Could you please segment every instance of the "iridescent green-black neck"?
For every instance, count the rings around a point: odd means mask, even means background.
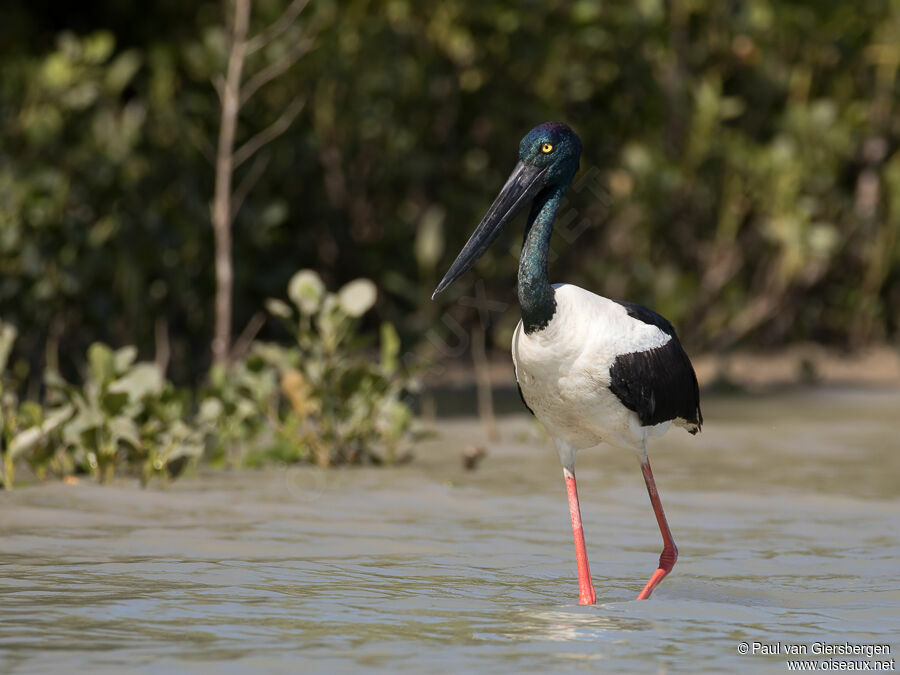
[[[549,281],[547,271],[547,261],[554,222],[567,185],[563,185],[546,189],[537,195],[533,203],[528,219],[525,236],[519,262],[518,279],[518,295],[521,309],[523,326],[526,333],[532,333],[546,327],[556,311],[556,303],[553,289]]]
[[[554,292],[548,281],[546,266],[554,220],[565,192],[577,171],[582,145],[577,135],[564,123],[550,122],[536,126],[524,136],[519,147],[519,160],[506,182],[483,218],[434,291],[432,298],[467,271],[496,239],[502,229],[529,201],[533,201],[520,260],[518,279],[518,290],[525,331],[530,333],[547,326],[556,310]]]
[[[565,124],[552,122],[536,126],[520,142],[520,161],[527,165],[546,167],[544,186],[535,196],[527,223],[524,241],[519,263],[518,280],[518,293],[522,314],[523,327],[526,333],[537,331],[547,326],[556,310],[554,292],[547,275],[547,261],[554,222],[565,193],[578,168],[582,145],[577,135]]]

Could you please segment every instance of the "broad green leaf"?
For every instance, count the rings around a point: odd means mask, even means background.
[[[132,345],[131,345],[120,348],[114,352],[114,357],[115,371],[117,374],[125,371],[134,363],[137,357],[137,348]]]
[[[387,373],[395,373],[398,363],[397,357],[399,353],[401,344],[399,336],[393,324],[384,321],[381,326],[380,346],[381,350],[381,365],[383,370]]]
[[[112,53],[115,47],[115,37],[111,32],[104,30],[98,30],[88,35],[82,39],[82,52],[84,60],[89,63],[97,64],[105,62]]]
[[[0,321],[0,375],[4,374],[8,362],[8,358],[17,335],[17,329],[11,324]]]
[[[163,378],[157,366],[152,363],[146,362],[135,365],[124,375],[109,385],[108,391],[114,393],[126,393],[131,402],[141,401],[147,395],[160,393],[163,388]]]
[[[293,314],[293,312],[288,304],[278,299],[270,298],[266,300],[265,305],[268,312],[274,316],[277,316],[283,318],[290,318]]]
[[[91,345],[88,350],[88,361],[92,378],[98,384],[103,387],[115,377],[115,357],[113,351],[106,345],[97,341]]]
[[[139,430],[137,426],[133,420],[124,416],[118,416],[113,418],[109,422],[109,428],[115,442],[124,441],[136,449],[142,446]]]
[[[109,65],[105,73],[105,85],[107,90],[112,93],[117,94],[123,90],[131,81],[139,69],[141,64],[141,58],[137,50],[132,49],[120,53]]]
[[[9,456],[13,459],[37,446],[39,442],[65,422],[73,414],[74,408],[69,405],[58,409],[50,413],[41,425],[29,428],[14,436],[11,441],[8,450]]]
[[[414,246],[415,256],[420,268],[427,270],[433,269],[443,255],[444,247],[444,241],[443,224],[446,212],[442,206],[432,205],[426,210],[419,223]]]
[[[128,392],[124,391],[108,391],[101,396],[101,408],[98,412],[101,416],[117,415],[123,412],[130,402],[130,396]]]
[[[85,434],[90,431],[99,427],[103,422],[103,418],[87,410],[80,410],[63,425],[61,429],[62,436],[65,443],[73,447],[82,446]]]
[[[24,426],[36,426],[41,424],[44,420],[44,409],[39,403],[32,401],[25,401],[19,405],[18,416],[20,424]]]
[[[71,393],[76,389],[66,381],[58,372],[49,369],[44,371],[44,382],[48,389],[60,392],[61,393]]]

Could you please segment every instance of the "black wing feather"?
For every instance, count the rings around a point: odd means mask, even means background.
[[[637,414],[642,425],[649,426],[676,419],[683,420],[694,426],[688,430],[694,434],[700,429],[703,420],[699,400],[699,387],[693,367],[670,322],[652,310],[636,304],[621,302],[631,317],[657,327],[672,337],[665,345],[647,350],[618,355],[610,368],[610,389],[626,407]]]

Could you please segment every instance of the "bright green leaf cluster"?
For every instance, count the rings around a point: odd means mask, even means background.
[[[394,326],[386,322],[380,327],[379,358],[373,359],[369,338],[361,331],[361,318],[377,301],[376,285],[364,278],[347,283],[336,293],[329,292],[317,272],[302,269],[293,276],[286,291],[291,304],[276,298],[266,303],[271,315],[285,322],[296,343],[287,347],[272,343],[255,343],[246,357],[233,364],[229,370],[214,370],[200,410],[200,418],[217,430],[218,456],[234,464],[258,464],[268,458],[278,461],[311,461],[323,466],[351,462],[394,462],[404,456],[413,420],[411,409],[404,398],[414,386],[400,359],[401,341]]]

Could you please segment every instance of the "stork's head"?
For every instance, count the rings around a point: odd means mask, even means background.
[[[538,169],[546,169],[543,181],[545,186],[556,185],[566,186],[571,181],[578,168],[582,147],[581,141],[567,124],[559,122],[549,122],[540,125],[529,131],[519,144],[519,162]]]
[[[548,122],[535,127],[524,136],[519,147],[519,160],[503,187],[486,214],[436,289],[432,297],[448,286],[471,267],[497,237],[504,226],[542,191],[567,187],[577,170],[582,149],[581,141],[568,125],[558,122]]]

